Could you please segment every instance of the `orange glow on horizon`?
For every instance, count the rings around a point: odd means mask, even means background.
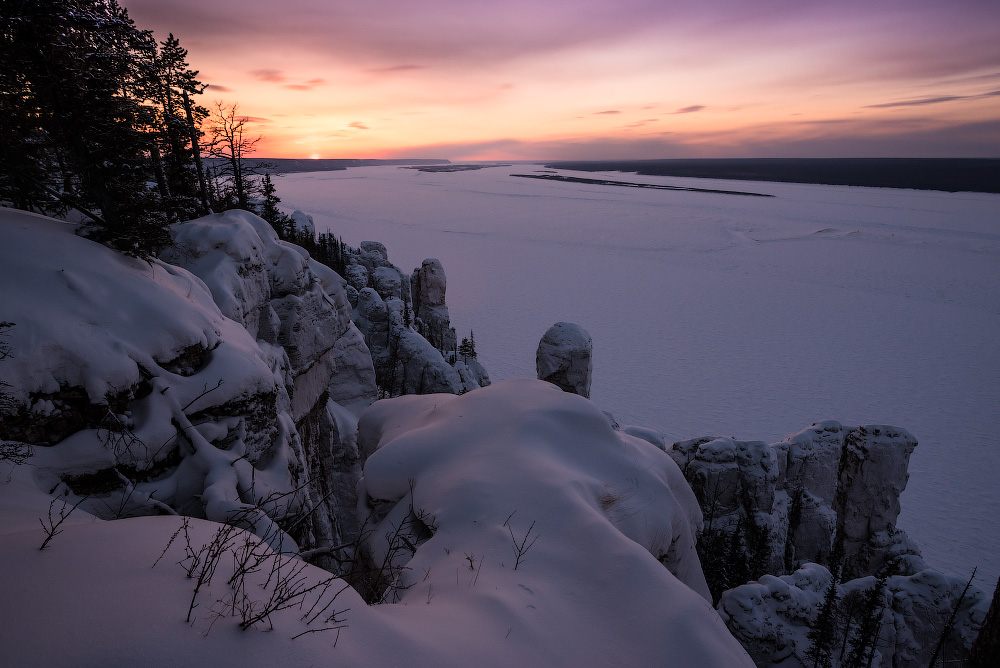
[[[151,0],[124,2],[139,26],[153,28],[160,39],[172,30],[189,50],[189,61],[211,85],[200,102],[207,107],[216,98],[235,103],[254,120],[250,131],[263,136],[254,155],[265,157],[427,157],[457,159],[509,159],[855,155],[1000,155],[1000,23],[975,12],[1000,14],[992,8],[945,10],[928,3],[892,5],[878,11],[863,7],[806,5],[794,11],[761,9],[759,15],[735,2],[715,10],[656,6],[628,0],[618,10],[599,3],[546,3],[521,16],[511,9],[434,0],[419,8],[400,4],[398,16],[350,5],[325,12],[306,0],[291,0],[280,18],[256,0],[241,4],[242,23],[261,26],[259,39],[219,31],[228,25],[195,0],[176,0],[170,8]],[[650,16],[628,14],[632,5]]]

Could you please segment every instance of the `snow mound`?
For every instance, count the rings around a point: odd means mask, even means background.
[[[5,287],[3,319],[16,324],[9,332],[12,357],[4,362],[4,377],[16,402],[26,404],[33,396],[54,394],[65,388],[82,388],[91,404],[106,404],[108,396],[128,389],[155,374],[190,375],[191,367],[182,361],[183,353],[196,349],[216,362],[224,360],[226,368],[236,374],[229,383],[247,382],[250,391],[260,391],[270,380],[270,370],[262,365],[252,336],[221,315],[204,283],[189,272],[156,260],[149,263],[117,253],[73,234],[76,226],[20,211],[5,209],[0,214],[0,237],[3,241],[0,265],[0,279]],[[53,410],[43,400],[30,408],[37,413]]]
[[[253,537],[234,530],[212,578],[201,587],[183,571],[223,527],[207,522],[175,517],[142,517],[106,523],[75,512],[45,551],[37,550],[45,535],[34,520],[46,515],[49,498],[35,490],[28,467],[18,467],[0,486],[0,569],[17,575],[6,593],[9,604],[0,611],[0,639],[10,665],[56,665],[67,660],[100,666],[255,665],[373,665],[509,667],[646,666],[752,667],[751,661],[704,598],[705,586],[693,549],[693,528],[701,521],[696,502],[670,458],[647,442],[612,432],[605,415],[586,400],[539,381],[522,380],[455,395],[409,396],[375,403],[361,418],[361,441],[368,456],[361,486],[368,548],[376,561],[389,543],[407,546],[395,551],[386,600],[397,604],[366,606],[355,591],[308,564],[271,553]],[[241,631],[240,620],[295,592],[304,592]],[[239,557],[249,549],[256,556],[249,562]],[[263,565],[239,575],[246,563]]]
[[[361,335],[352,324],[343,279],[312,261],[300,247],[280,242],[267,222],[247,212],[232,211],[172,226],[176,246],[158,260],[140,262],[76,235],[74,226],[7,208],[0,212],[0,272],[6,285],[18,287],[0,294],[0,319],[14,323],[7,333],[12,354],[0,370],[14,405],[0,423],[0,438],[37,445],[31,465],[38,488],[86,499],[81,509],[108,518],[175,512],[225,522],[250,512],[252,529],[291,550],[340,544],[353,539],[354,491],[359,473],[354,437],[356,414],[375,399],[374,371]],[[294,541],[274,524],[292,513],[313,511],[310,523],[296,522]],[[320,487],[335,479],[341,483],[334,494]],[[260,505],[273,494],[284,500]]]
[[[517,639],[545,636],[543,653],[532,654],[520,643],[504,650],[513,665],[654,665],[669,657],[679,665],[751,665],[707,602],[708,592],[695,551],[695,533],[702,520],[698,504],[675,463],[650,443],[613,431],[605,415],[589,401],[541,381],[521,379],[461,394],[408,396],[376,403],[360,416],[358,445],[365,463],[359,490],[359,519],[368,528],[366,545],[372,564],[383,566],[370,586],[384,586],[383,600],[417,606],[432,618],[449,609],[446,619],[457,620],[456,612],[465,609],[467,623],[448,628],[454,643],[468,644],[467,624],[474,622],[486,635],[508,632]],[[466,665],[484,665],[497,659],[469,659]]]

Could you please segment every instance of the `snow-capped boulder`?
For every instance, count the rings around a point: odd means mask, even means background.
[[[547,330],[540,341],[536,354],[536,366],[538,378],[556,385],[565,391],[589,398],[592,372],[592,341],[590,335],[578,325],[559,321]]]
[[[383,261],[388,261],[388,257],[387,250],[384,244],[376,241],[362,241],[360,244],[360,250],[363,255],[373,257]]]
[[[4,291],[1,311],[15,323],[9,343],[17,353],[3,371],[18,411],[3,420],[0,436],[52,447],[37,448],[33,461],[40,486],[91,498],[84,504],[93,513],[113,516],[155,513],[168,509],[222,521],[246,511],[271,491],[290,489],[302,464],[297,438],[279,426],[279,416],[287,406],[278,358],[259,347],[248,329],[221,313],[207,285],[190,272],[160,261],[145,262],[118,254],[74,234],[74,226],[6,209],[0,217],[0,265],[5,285],[20,285],[18,291]],[[248,286],[235,286],[226,305],[235,316],[264,311],[259,299],[260,273],[251,270]],[[255,512],[254,530],[275,538],[284,536],[268,516]],[[231,253],[254,266],[260,259],[252,244],[242,244]],[[277,512],[296,512],[309,506],[297,498],[274,506]],[[225,244],[226,235],[208,235],[205,245]],[[219,286],[233,274],[222,271]],[[295,543],[289,538],[284,547],[295,550]]]
[[[751,666],[750,661],[728,634],[706,601],[707,591],[694,550],[694,528],[700,520],[699,507],[674,462],[650,444],[612,430],[605,415],[588,401],[536,380],[523,379],[501,383],[460,396],[439,395],[409,396],[377,402],[361,416],[359,442],[364,461],[364,476],[359,491],[359,520],[370,526],[365,546],[379,576],[371,584],[384,600],[436,614],[436,605],[463,612],[450,618],[464,627],[472,614],[480,628],[523,628],[517,620],[527,609],[533,633],[545,634],[547,657],[519,657],[516,643],[503,650],[514,665],[655,665],[670,660],[687,666]],[[462,650],[465,665],[483,665],[477,650]],[[460,632],[454,642],[467,643]]]
[[[457,346],[456,336],[450,324],[450,315],[446,302],[446,276],[439,260],[431,258],[424,260],[419,268],[415,269],[410,276],[410,290],[412,297],[414,321],[417,331],[437,349],[443,351],[453,351]]]
[[[384,299],[392,298],[403,299],[402,289],[403,283],[400,274],[395,268],[383,267],[378,267],[373,271],[374,279],[373,286],[377,293]]]
[[[485,368],[474,358],[468,358],[463,361],[462,359],[457,360],[453,366],[459,375],[463,392],[469,391],[490,385],[491,381]]]
[[[369,285],[369,274],[368,270],[364,265],[358,264],[351,264],[346,267],[345,272],[345,277],[350,287],[359,292]]]
[[[293,384],[291,393],[293,418],[297,420],[314,408],[340,369],[355,369],[364,352],[351,353],[347,344],[358,340],[353,336],[337,347],[338,340],[350,333],[351,309],[345,290],[345,281],[330,269],[311,260],[301,248],[279,240],[271,226],[257,216],[242,211],[230,211],[173,226],[176,246],[164,255],[167,260],[190,270],[214,287],[213,296],[224,304],[241,304],[241,296],[250,291],[239,282],[245,274],[253,278],[252,287],[260,284],[257,274],[248,272],[246,261],[242,260],[247,248],[256,249],[259,256],[251,268],[262,267],[269,284],[269,321],[277,323],[277,339],[261,338],[281,347],[288,358]],[[374,400],[373,381],[371,374],[353,394]],[[350,371],[338,383],[357,378],[357,373]],[[341,388],[341,394],[351,392],[346,388]],[[220,276],[228,277],[225,282],[220,281]]]

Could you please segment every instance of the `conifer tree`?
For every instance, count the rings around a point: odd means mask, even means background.
[[[269,223],[276,231],[281,238],[285,238],[287,234],[286,226],[287,222],[286,217],[278,210],[278,205],[281,201],[276,192],[276,188],[274,185],[269,172],[265,172],[261,185],[261,193],[263,197],[261,205],[261,217]]]
[[[837,578],[831,574],[831,581],[826,593],[823,604],[807,635],[810,645],[805,657],[812,660],[812,668],[831,668],[833,652],[836,639],[836,615],[838,595],[837,588]]]
[[[177,116],[167,125],[162,110],[176,103],[176,95],[163,96],[165,90],[197,93],[201,90],[185,61],[186,54],[172,38],[163,44],[170,66],[165,64],[150,31],[140,30],[116,0],[5,0],[0,17],[0,174],[0,202],[14,207],[57,215],[75,209],[91,220],[90,237],[134,255],[149,256],[171,242],[165,228],[177,210],[174,194],[188,195],[191,187],[183,185],[184,163],[192,160],[193,149],[179,136]],[[165,142],[168,161],[161,160],[161,147]],[[168,148],[172,141],[181,151]]]
[[[881,628],[884,605],[884,593],[886,581],[886,577],[880,577],[871,589],[865,592],[862,599],[859,622],[852,641],[853,646],[843,666],[847,668],[865,668],[870,663],[876,649],[878,638]]]
[[[153,64],[154,68],[150,98],[156,101],[158,126],[156,149],[163,152],[163,158],[166,186],[172,204],[182,218],[190,217],[202,209],[202,196],[199,175],[196,162],[200,132],[197,128],[208,114],[207,108],[189,103],[191,96],[200,95],[206,86],[197,79],[198,72],[190,69],[187,60],[187,50],[180,46],[179,41],[172,33],[162,42]]]
[[[474,335],[470,329],[470,337],[464,337],[458,347],[457,352],[463,359],[466,363],[470,358],[475,359],[477,355],[475,348]]]

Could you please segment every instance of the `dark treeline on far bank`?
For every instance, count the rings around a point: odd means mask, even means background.
[[[266,171],[276,174],[305,172],[342,170],[354,167],[393,165],[405,166],[414,165],[442,165],[447,164],[451,161],[439,159],[321,159],[256,158],[252,157],[245,160],[252,166],[257,163]]]
[[[788,158],[764,159],[679,159],[612,161],[566,161],[549,163],[545,167],[581,171],[611,171],[632,172],[645,175],[840,185],[931,190],[1000,193],[1000,159],[960,158],[820,158],[810,159]]]

